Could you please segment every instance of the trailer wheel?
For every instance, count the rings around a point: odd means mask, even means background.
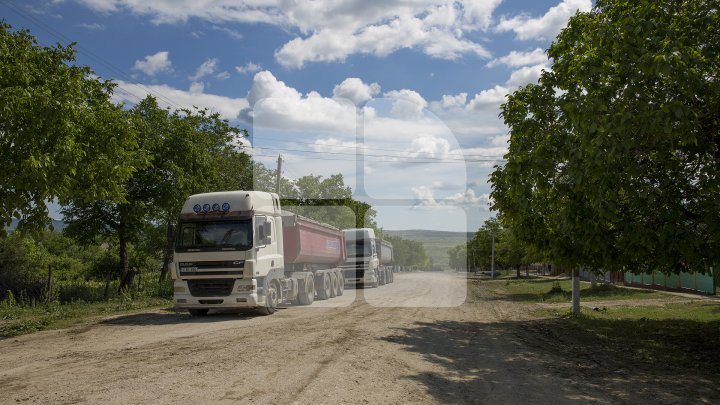
[[[276,310],[278,302],[279,296],[278,294],[279,290],[275,281],[272,281],[268,287],[266,294],[266,302],[265,306],[258,308],[258,312],[263,315],[269,315],[273,314]]]
[[[195,317],[200,316],[205,316],[207,315],[209,310],[207,309],[188,309],[188,311],[190,314],[190,315]]]
[[[394,273],[391,267],[390,269],[388,269],[389,279],[390,281],[388,282],[393,283],[394,281]]]
[[[330,274],[330,281],[331,279],[330,286],[330,293],[328,297],[333,298],[337,296],[337,290],[338,280],[337,276],[334,271]]]
[[[330,277],[327,273],[323,275],[320,281],[318,292],[318,300],[327,300],[330,296],[331,285],[331,281]]]
[[[304,280],[300,280],[300,290],[298,294],[298,303],[301,305],[310,305],[314,302],[315,296],[315,286],[312,277],[309,277]]]
[[[378,275],[377,280],[378,280],[377,284],[379,285],[383,285],[387,283],[386,278],[386,274],[384,269],[378,269]]]
[[[337,273],[338,279],[338,283],[337,296],[342,296],[344,293],[344,288],[345,282],[343,274],[340,270]]]

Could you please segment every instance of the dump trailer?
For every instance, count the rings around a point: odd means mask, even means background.
[[[393,248],[392,244],[386,240],[378,240],[376,248],[379,258],[379,266],[380,270],[381,278],[384,278],[385,282],[389,284],[394,281],[393,265],[394,261]]]
[[[264,314],[273,314],[280,303],[291,302],[308,306],[316,299],[328,299],[344,293],[344,276],[338,266],[346,260],[343,232],[338,228],[282,211],[278,194],[255,191],[229,191],[192,195],[185,202],[178,220],[174,257],[169,269],[174,281],[174,303],[177,308],[186,309],[194,316],[207,314],[209,309],[255,309]]]

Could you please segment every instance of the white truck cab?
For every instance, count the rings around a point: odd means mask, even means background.
[[[371,228],[356,228],[343,230],[346,245],[347,257],[345,264],[341,266],[346,284],[351,285],[360,285],[373,287],[377,287],[380,279],[379,270],[379,262],[377,249],[375,231]]]

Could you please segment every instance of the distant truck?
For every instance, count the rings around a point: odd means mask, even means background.
[[[393,281],[392,270],[387,264],[391,264],[393,260],[392,246],[389,242],[380,240],[376,238],[374,230],[370,228],[356,228],[343,230],[346,246],[347,258],[345,263],[341,266],[344,276],[347,285],[376,287]]]
[[[255,191],[229,191],[192,195],[185,202],[178,220],[174,257],[169,269],[174,281],[174,301],[176,308],[186,309],[194,316],[206,315],[210,309],[255,309],[264,314],[273,314],[280,303],[291,302],[309,306],[316,298],[322,300],[343,294],[345,281],[339,265],[345,262],[346,254],[343,232],[336,227],[282,211],[278,194]]]

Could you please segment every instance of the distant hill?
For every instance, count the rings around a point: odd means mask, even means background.
[[[448,249],[457,245],[463,244],[474,236],[474,232],[456,232],[428,230],[383,230],[384,233],[394,237],[400,237],[404,239],[417,241],[422,243],[425,248],[428,255],[432,260],[434,264],[440,265],[444,268],[449,269],[449,257],[447,253]]]
[[[66,228],[67,225],[62,221],[60,220],[53,219],[51,220],[52,224],[52,228],[56,231],[61,231]],[[17,219],[13,219],[10,225],[5,227],[6,232],[7,231],[14,231],[17,227],[19,221]]]

